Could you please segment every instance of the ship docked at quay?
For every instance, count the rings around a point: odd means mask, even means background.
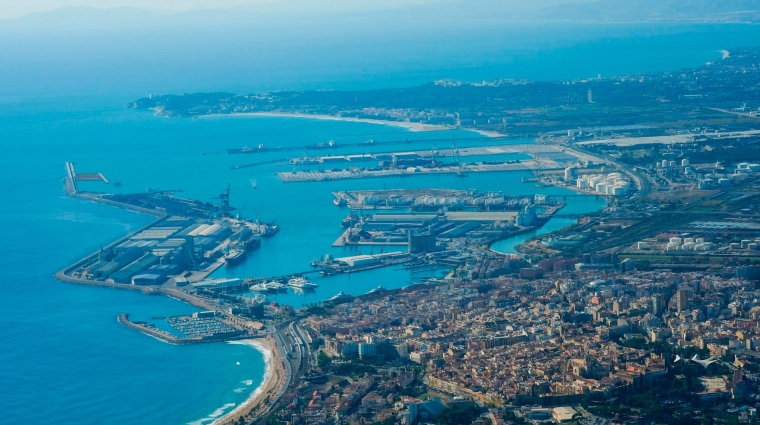
[[[294,277],[288,281],[287,287],[288,286],[299,289],[314,289],[319,286],[309,281],[303,277]]]
[[[223,258],[226,264],[231,266],[236,265],[240,263],[246,259],[247,255],[246,251],[242,249],[233,249],[224,254]]]

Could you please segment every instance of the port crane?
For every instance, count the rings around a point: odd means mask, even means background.
[[[219,217],[228,217],[231,211],[235,210],[235,208],[230,206],[229,200],[230,194],[230,184],[228,183],[227,187],[225,192],[212,199],[219,199]]]

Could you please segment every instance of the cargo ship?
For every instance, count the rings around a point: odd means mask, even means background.
[[[227,265],[235,265],[241,263],[245,259],[247,255],[245,250],[237,249],[232,249],[224,255],[224,260]]]
[[[242,154],[260,152],[267,152],[270,150],[267,148],[262,144],[258,144],[257,148],[252,148],[248,146],[246,146],[242,148],[231,149],[227,149],[228,154]]]
[[[336,142],[334,140],[330,140],[328,143],[324,143],[320,142],[321,143],[310,145],[308,145],[304,148],[309,149],[313,149],[317,150],[322,149],[333,149],[338,147]]]
[[[259,236],[255,235],[252,236],[252,237],[248,239],[245,243],[245,248],[252,251],[261,247],[261,241]]]
[[[260,248],[261,244],[260,236],[257,234],[255,234],[250,228],[246,227],[237,235],[237,241],[235,244],[237,249],[246,250],[251,251]]]
[[[355,216],[357,215],[352,212],[350,212],[341,222],[341,226],[345,228],[347,228],[352,227],[357,221],[358,223],[358,218]]]

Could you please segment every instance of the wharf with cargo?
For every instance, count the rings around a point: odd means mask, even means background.
[[[64,282],[120,289],[137,290],[150,294],[170,296],[209,311],[199,317],[178,319],[170,325],[186,337],[178,337],[157,328],[149,323],[130,322],[126,313],[119,318],[120,323],[171,343],[196,343],[255,337],[261,334],[251,320],[263,316],[263,300],[254,298],[230,302],[222,302],[197,290],[194,284],[208,280],[208,276],[222,266],[230,267],[245,259],[246,252],[261,248],[261,238],[275,235],[280,228],[263,222],[246,220],[231,214],[235,209],[229,205],[230,188],[216,197],[217,203],[202,202],[176,197],[173,191],[149,190],[145,193],[123,194],[111,194],[84,192],[80,190],[78,181],[91,181],[92,174],[78,174],[71,163],[66,163],[65,187],[70,196],[156,216],[156,220],[74,263],[56,274],[57,279]]]
[[[286,183],[386,177],[401,177],[430,174],[456,174],[464,178],[468,173],[537,170],[561,170],[575,165],[584,159],[557,146],[545,144],[513,144],[447,149],[388,153],[333,155],[329,156],[292,158],[288,161],[294,167],[292,171],[276,173]],[[487,161],[462,162],[462,157],[512,155],[521,154],[529,155],[531,159],[498,159]],[[369,162],[375,162],[376,166],[358,166]],[[341,165],[348,165],[348,169],[336,168],[326,169]],[[311,171],[310,166],[317,166],[317,170]]]
[[[454,269],[473,259],[483,247],[497,240],[539,227],[565,205],[563,201],[541,195],[517,197],[497,192],[480,193],[473,189],[465,191],[437,189],[337,192],[332,195],[337,208],[347,207],[349,214],[337,227],[345,229],[333,245],[377,245],[369,253],[337,258],[328,255],[313,261],[310,269],[284,276],[216,279],[209,276],[220,267],[232,267],[245,260],[248,252],[262,247],[261,239],[277,234],[277,226],[241,218],[230,205],[230,188],[218,196],[215,203],[196,201],[175,196],[175,191],[149,190],[145,193],[115,194],[84,192],[79,190],[77,174],[72,163],[67,163],[66,189],[71,196],[153,215],[157,218],[151,223],[83,258],[57,274],[59,280],[73,283],[141,291],[147,294],[170,296],[205,310],[200,317],[185,317],[164,319],[175,332],[169,332],[150,322],[132,322],[126,313],[118,319],[123,324],[169,343],[186,344],[263,336],[261,320],[266,317],[278,317],[279,306],[268,304],[267,295],[285,291],[314,291],[319,285],[308,281],[307,275],[316,274],[326,276],[341,273],[354,273],[381,267],[398,267],[411,270],[434,269]],[[335,303],[351,299],[352,294],[339,293],[326,301]],[[406,252],[385,252],[384,245],[405,245]]]
[[[419,189],[397,190],[334,192],[335,204],[348,206],[351,210],[341,224],[345,229],[332,246],[359,245],[408,245],[408,252],[413,253],[437,251],[454,253],[471,244],[483,245],[512,235],[524,228],[533,228],[565,206],[564,202],[541,195],[530,197],[509,196],[499,192],[480,193],[475,190]]]

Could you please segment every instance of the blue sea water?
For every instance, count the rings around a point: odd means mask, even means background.
[[[466,179],[444,176],[284,184],[273,174],[286,168],[271,165],[233,170],[228,167],[265,159],[256,155],[224,155],[225,149],[261,143],[272,146],[303,145],[335,139],[339,142],[464,137],[466,132],[414,133],[392,126],[283,118],[241,118],[167,119],[123,108],[127,101],[146,94],[205,90],[262,91],[284,88],[361,88],[405,86],[442,78],[475,81],[498,78],[571,78],[684,68],[720,58],[719,50],[743,46],[758,38],[758,27],[745,25],[545,24],[511,26],[496,22],[471,24],[429,23],[420,26],[402,25],[393,31],[379,28],[323,28],[315,24],[285,34],[278,28],[140,29],[125,37],[117,30],[59,30],[44,32],[0,30],[0,148],[2,152],[1,266],[0,327],[0,407],[4,423],[121,424],[178,424],[213,418],[246,399],[264,373],[263,356],[247,345],[170,346],[123,327],[115,319],[123,311],[139,319],[192,312],[193,308],[174,300],[135,293],[62,284],[52,278],[57,270],[151,220],[145,216],[64,197],[62,187],[63,161],[74,161],[81,171],[101,171],[112,181],[122,181],[121,188],[92,183],[88,189],[130,192],[151,188],[184,190],[180,195],[208,201],[230,182],[233,202],[246,216],[277,222],[284,229],[239,267],[220,269],[218,275],[246,277],[283,274],[308,269],[310,261],[327,252],[338,256],[370,251],[366,248],[329,248],[340,232],[339,222],[347,212],[332,205],[330,192],[338,190],[419,187],[473,188],[529,195],[538,189],[518,182],[524,173],[472,174]],[[322,300],[341,290],[359,294],[377,286],[400,287],[432,274],[388,269],[315,280],[321,287],[312,294],[278,296],[277,301],[296,305]],[[568,210],[585,211],[600,208],[600,202],[570,204]],[[508,253],[523,237],[500,242],[493,248]],[[554,219],[541,232],[557,229],[568,222]],[[563,193],[560,189],[545,188],[542,193]]]

